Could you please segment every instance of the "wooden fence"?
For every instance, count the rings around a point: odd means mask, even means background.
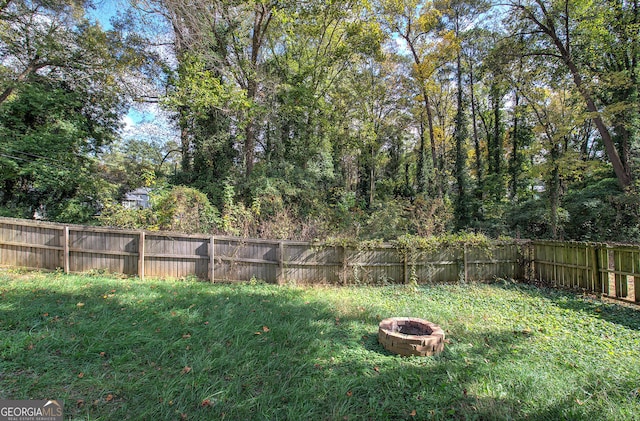
[[[640,302],[640,246],[571,242],[533,241],[530,247],[531,272],[534,278],[553,285],[566,288],[579,289],[608,296],[636,303]]]
[[[96,270],[140,276],[179,278],[192,276],[213,281],[245,281],[255,279],[271,283],[297,282],[304,283],[406,283],[413,278],[419,282],[448,282],[460,280],[483,280],[497,277],[520,278],[524,276],[520,243],[497,243],[490,251],[471,248],[437,250],[433,253],[406,257],[390,244],[364,249],[289,241],[264,240],[217,236],[192,235],[158,232],[119,230],[106,228],[56,224],[0,217],[0,265],[50,270],[61,269],[68,274]]]
[[[126,230],[48,223],[0,217],[0,265],[51,270],[61,269],[68,273],[78,273],[96,270],[140,276],[178,278],[193,276],[212,281],[245,281],[255,279],[271,283],[406,283],[413,278],[421,283],[484,280],[496,278],[535,279],[555,286],[580,289],[634,302],[640,302],[640,246],[617,246],[595,243],[527,241],[497,243],[489,250],[467,247],[442,249],[429,253],[406,256],[390,244],[364,249],[299,242]]]

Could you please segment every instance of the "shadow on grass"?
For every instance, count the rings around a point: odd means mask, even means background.
[[[527,401],[539,397],[534,388],[543,386],[530,371],[523,376],[514,359],[506,356],[525,348],[528,337],[511,331],[454,333],[443,354],[430,358],[403,358],[390,354],[376,342],[378,317],[373,310],[353,310],[346,316],[320,295],[300,289],[269,286],[231,285],[122,281],[94,279],[72,290],[41,284],[33,288],[1,289],[0,332],[6,339],[1,343],[0,386],[2,397],[15,399],[56,398],[65,400],[65,415],[74,419],[321,419],[331,420],[354,419],[392,420],[409,419],[584,419],[593,416],[592,408],[576,404],[568,391],[553,402]],[[495,380],[498,371],[513,370],[513,377]]]

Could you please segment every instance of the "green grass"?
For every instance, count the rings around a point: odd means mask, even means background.
[[[640,310],[514,283],[424,286],[416,289],[405,287],[367,287],[349,288],[211,284],[194,281],[163,281],[0,271],[0,399],[63,399],[67,418],[94,420],[133,419],[325,420],[480,419],[526,419],[627,420],[640,419]],[[392,315],[427,318],[445,328],[449,341],[443,353],[434,357],[399,357],[386,352],[377,342],[377,322]]]

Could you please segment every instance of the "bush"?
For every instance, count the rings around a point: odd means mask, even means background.
[[[182,186],[176,186],[171,189],[162,193],[154,200],[153,211],[157,220],[158,228],[162,230],[176,231],[188,233],[211,233],[220,223],[220,219],[218,211],[210,203],[205,194],[193,188]]]

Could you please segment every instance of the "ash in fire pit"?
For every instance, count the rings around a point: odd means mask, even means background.
[[[398,317],[386,319],[380,322],[378,338],[380,343],[388,350],[394,353],[407,356],[411,355],[426,356],[430,356],[441,352],[444,348],[444,331],[438,326],[426,320],[416,318]]]
[[[425,323],[409,320],[402,324],[398,324],[397,328],[398,332],[407,335],[413,335],[422,336],[431,335],[433,331],[429,325]]]

